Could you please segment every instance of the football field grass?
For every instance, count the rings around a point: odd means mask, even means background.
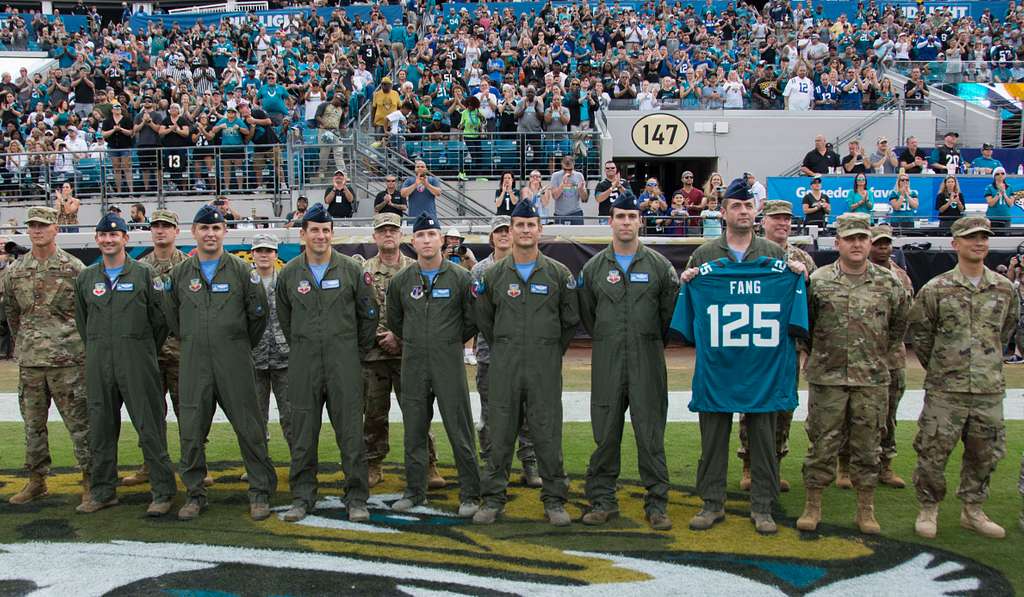
[[[950,491],[940,510],[940,536],[934,541],[919,540],[912,530],[918,507],[911,487],[901,490],[879,488],[876,498],[877,515],[885,537],[905,542],[919,543],[962,555],[1002,572],[1018,592],[1024,591],[1024,567],[1019,566],[1019,549],[1024,537],[1016,522],[1022,501],[1016,490],[1020,454],[1024,448],[1024,422],[1010,421],[1008,425],[1008,454],[992,478],[990,499],[985,508],[990,517],[1007,528],[1008,537],[1001,541],[983,539],[958,527],[959,503],[955,498],[961,451],[954,452],[947,474]],[[669,423],[666,435],[666,448],[672,485],[692,491],[699,452],[698,426],[691,423]],[[804,494],[800,480],[800,464],[808,443],[802,425],[794,422],[791,438],[791,455],[783,461],[783,476],[791,482],[793,490],[780,496],[778,518],[780,525],[793,528],[802,508]],[[585,471],[593,444],[589,423],[567,423],[564,427],[565,464],[576,490]],[[214,424],[206,452],[215,478],[220,467],[232,467],[237,481],[238,447],[228,424]],[[853,529],[855,493],[831,488],[825,494],[823,523]],[[0,423],[0,469],[8,472],[21,468],[23,437],[20,423]],[[912,443],[915,425],[909,422],[898,427],[899,456],[895,464],[896,471],[910,483],[914,461]],[[55,469],[74,465],[68,434],[60,423],[50,424],[50,437]],[[391,425],[391,452],[387,459],[390,488],[398,487],[402,449],[402,425]],[[120,444],[121,464],[124,471],[141,462],[133,430],[125,424]],[[631,430],[627,427],[623,444],[622,481],[638,481],[635,447]],[[338,455],[330,429],[325,426],[320,440],[320,461],[337,469]],[[434,426],[440,462],[452,477],[453,458],[441,425],[435,422]],[[271,455],[278,467],[287,468],[287,448],[276,424],[272,426]],[[139,496],[131,505],[112,510],[105,515],[116,518],[118,512],[135,521],[144,503]],[[230,492],[237,494],[244,486],[229,483],[211,488],[211,500]],[[728,491],[738,493],[739,461],[731,458]],[[10,517],[0,517],[0,543],[17,540],[15,529],[3,522]],[[177,427],[171,423],[168,433],[172,461],[178,457]],[[290,503],[287,485],[283,481],[273,502],[278,506]],[[697,511],[695,499],[692,507],[674,520],[677,527],[684,527],[688,517]],[[578,519],[583,501],[575,490],[570,513]],[[211,514],[238,516],[220,506],[211,509]],[[244,495],[237,495],[229,502],[239,509],[244,502]],[[749,526],[742,526],[740,537],[755,536]],[[0,495],[5,499],[16,487],[0,487]],[[702,537],[725,532],[718,527]],[[205,541],[219,542],[218,535],[210,535]],[[125,524],[130,537],[133,524]],[[71,514],[73,522],[85,520]],[[183,535],[182,540],[197,540]],[[734,432],[733,452],[737,443]],[[573,525],[578,531],[587,528]]]

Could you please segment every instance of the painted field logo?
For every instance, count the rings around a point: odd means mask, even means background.
[[[632,140],[637,149],[650,155],[662,157],[671,155],[682,149],[688,141],[689,133],[686,124],[679,118],[671,114],[658,112],[641,117],[634,125],[631,134]]]
[[[144,488],[120,488],[121,506],[88,516],[74,515],[78,476],[69,472],[52,476],[52,496],[22,507],[0,504],[0,595],[242,595],[402,594],[413,595],[718,595],[890,595],[897,586],[918,596],[951,594],[1010,595],[1013,589],[999,572],[960,556],[910,543],[859,536],[846,529],[825,527],[821,533],[800,535],[789,517],[780,516],[780,533],[773,537],[756,536],[747,518],[748,505],[741,495],[729,495],[727,519],[710,532],[696,533],[680,523],[697,511],[700,502],[685,488],[675,487],[668,508],[677,528],[668,532],[651,532],[643,520],[642,487],[623,484],[620,490],[621,517],[605,527],[554,528],[544,522],[537,491],[512,486],[504,518],[494,525],[479,527],[453,515],[459,506],[457,486],[429,494],[429,504],[398,515],[389,506],[401,497],[400,468],[393,467],[370,501],[371,521],[351,524],[338,497],[341,475],[336,468],[320,475],[322,497],[315,512],[300,523],[288,524],[275,517],[258,524],[244,514],[246,484],[239,481],[240,467],[213,471],[218,483],[210,491],[211,507],[198,520],[183,524],[172,516],[149,520],[141,514],[149,497]],[[0,494],[24,482],[19,473],[0,474]],[[570,511],[576,515],[582,503],[582,482],[572,481]]]

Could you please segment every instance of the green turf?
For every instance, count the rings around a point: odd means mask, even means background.
[[[1024,591],[1024,568],[1017,565],[1017,548],[1023,536],[1016,523],[1022,500],[1017,492],[1018,456],[1024,449],[1024,422],[1007,422],[1008,456],[1001,464],[992,479],[990,500],[986,506],[987,514],[1008,529],[1008,539],[1001,541],[984,540],[958,528],[959,503],[955,498],[960,456],[959,450],[953,455],[947,476],[951,493],[941,508],[939,538],[927,544],[961,554],[1000,570],[1018,591]],[[881,488],[877,497],[877,515],[886,536],[903,541],[919,542],[912,529],[917,507],[912,488],[897,490]],[[672,483],[691,487],[694,482],[699,446],[697,425],[684,423],[669,423],[666,435],[666,446]],[[783,461],[783,476],[793,482],[793,491],[781,496],[781,506],[790,520],[800,515],[804,493],[800,481],[800,461],[806,450],[807,441],[801,424],[794,423],[791,441],[791,456]],[[585,423],[567,423],[564,428],[565,463],[570,474],[578,476],[584,474],[592,445],[590,426]],[[855,501],[853,492],[831,488],[825,493],[824,522],[851,528]],[[19,423],[0,423],[0,469],[18,469],[22,462],[23,429]],[[213,427],[207,450],[209,462],[238,462],[239,452],[230,429],[225,423]],[[909,482],[914,462],[911,446],[915,424],[905,423],[898,428],[898,444],[902,450],[895,464],[896,471]],[[73,462],[68,435],[59,423],[50,425],[51,446],[55,467],[70,466]],[[635,451],[631,431],[627,426],[623,449],[622,474],[624,479],[638,479]],[[126,426],[121,441],[122,465],[139,464],[140,456],[133,431]],[[330,430],[325,426],[320,445],[321,458],[326,462],[337,462],[337,453]],[[276,463],[287,463],[287,448],[275,424],[271,444],[272,456]],[[452,463],[451,451],[440,425],[434,424],[439,458],[442,463]],[[390,462],[399,462],[402,451],[401,425],[392,425]],[[732,460],[729,489],[736,490],[740,471],[737,460]],[[172,424],[169,431],[172,458],[178,454],[176,427]],[[289,498],[281,492],[275,502],[286,503]],[[5,540],[4,529],[0,526],[0,541]]]

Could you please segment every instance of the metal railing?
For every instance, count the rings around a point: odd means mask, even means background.
[[[960,61],[897,61],[887,68],[909,78],[913,69],[918,68],[921,72],[921,78],[929,85],[935,86],[960,83],[980,83],[984,84],[1024,82],[1024,61],[989,61],[964,60]]]
[[[899,110],[901,121],[905,107],[902,101],[898,100],[892,100],[882,106],[864,119],[839,134],[833,139],[829,141],[835,149],[843,144],[853,139],[859,139],[866,130],[884,118],[888,117],[894,112]],[[802,160],[785,170],[780,172],[779,176],[793,176],[799,174],[802,164]]]
[[[405,133],[399,138],[388,137],[375,141],[377,149],[383,146],[409,160],[422,159],[434,173],[468,179],[481,178],[497,181],[504,172],[511,171],[518,181],[526,180],[531,170],[538,170],[545,175],[559,169],[562,157],[574,157],[576,169],[590,179],[601,177],[600,133],[596,131],[526,133],[510,132],[482,132],[473,138],[456,130],[449,132]]]

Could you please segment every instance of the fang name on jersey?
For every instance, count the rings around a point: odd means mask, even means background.
[[[761,287],[760,280],[731,280],[729,283],[729,291],[731,295],[740,295],[761,294]]]

